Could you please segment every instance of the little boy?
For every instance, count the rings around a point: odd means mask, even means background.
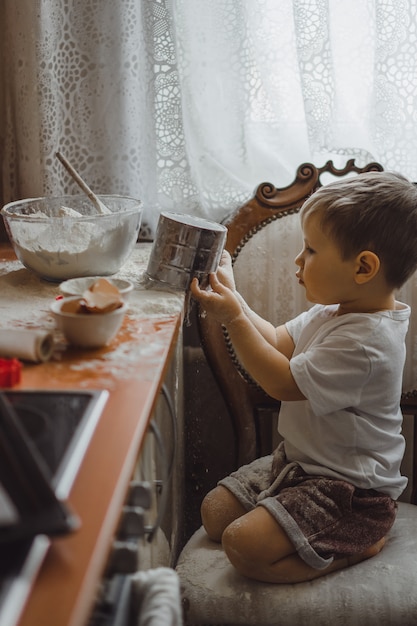
[[[417,269],[417,187],[398,174],[384,172],[362,174],[321,187],[304,203],[301,213],[304,247],[295,260],[297,277],[313,307],[277,329],[250,309],[236,291],[229,254],[224,254],[218,272],[210,276],[210,290],[201,290],[195,278],[190,287],[193,295],[207,311],[226,327],[237,355],[245,369],[269,395],[281,401],[279,431],[284,440],[272,454],[243,467],[221,481],[204,499],[201,510],[204,527],[212,540],[221,541],[229,560],[241,574],[264,582],[289,583],[310,580],[376,555],[382,548],[396,515],[396,501],[408,482],[399,472],[404,451],[400,399],[410,307],[395,300],[395,292]]]

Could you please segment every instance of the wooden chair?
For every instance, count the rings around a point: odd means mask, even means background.
[[[186,625],[233,625],[337,626],[341,625],[362,626],[403,626],[417,624],[417,453],[407,468],[411,485],[408,491],[410,503],[400,502],[398,516],[385,547],[379,555],[354,566],[313,581],[294,585],[273,585],[249,580],[239,575],[228,561],[219,545],[209,541],[202,527],[190,538],[180,555],[176,569],[182,583]],[[198,318],[202,346],[229,411],[237,439],[238,465],[246,464],[261,455],[269,453],[274,445],[272,423],[280,405],[264,393],[251,379],[239,363],[227,335],[220,325],[202,313]],[[268,230],[273,223],[280,231],[288,218],[299,211],[305,199],[323,183],[323,176],[344,176],[371,170],[381,171],[382,167],[376,162],[360,168],[351,159],[343,169],[336,169],[331,161],[320,168],[308,163],[300,166],[293,182],[288,187],[278,188],[269,183],[261,183],[252,199],[232,214],[225,222],[228,229],[226,248],[232,255],[238,288],[242,292],[237,272],[238,259],[260,232]],[[402,396],[403,413],[409,416],[410,424],[407,440],[407,452],[417,450],[417,392],[411,391]],[[267,257],[271,251],[255,245]],[[244,295],[250,305],[257,310],[253,303]]]

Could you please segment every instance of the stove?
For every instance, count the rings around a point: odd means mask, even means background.
[[[108,392],[104,390],[66,391],[8,391],[2,391],[15,411],[18,420],[30,442],[34,444],[43,461],[45,473],[58,500],[64,501],[68,498],[71,488],[108,397]],[[15,626],[18,620],[33,583],[50,545],[50,538],[44,534],[39,534],[33,538],[0,544],[0,626]]]

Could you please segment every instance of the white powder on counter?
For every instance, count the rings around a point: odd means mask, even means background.
[[[135,288],[129,297],[129,308],[128,313],[131,317],[140,319],[145,317],[164,316],[176,314],[182,311],[184,306],[184,292],[172,290],[173,291],[162,290],[159,285],[150,285],[146,278],[146,274],[147,264],[151,248],[151,244],[145,243],[137,246],[130,258],[120,271],[115,274],[114,277],[129,280],[133,283]]]
[[[90,372],[96,376],[99,371],[103,386],[113,388],[114,379],[131,378],[134,371],[133,365],[144,359],[151,365],[154,358],[159,362],[161,349],[166,343],[166,327],[172,333],[172,327],[163,325],[163,321],[175,315],[181,315],[184,307],[184,294],[180,292],[169,292],[146,288],[144,278],[149,252],[149,244],[139,244],[135,249],[128,261],[114,277],[131,280],[136,288],[129,296],[127,317],[135,323],[128,326],[133,341],[126,341],[112,349],[102,352],[99,358],[84,358],[69,366],[71,370]],[[49,307],[60,294],[59,284],[42,280],[35,274],[23,267],[19,261],[2,261],[0,265],[0,328],[32,328],[53,331],[55,339],[55,349],[53,357],[59,369],[60,352],[67,349],[60,332],[55,330],[55,322]],[[86,375],[85,386],[89,386],[89,379]]]
[[[119,379],[130,379],[134,377],[135,365],[146,359],[147,368],[141,371],[141,378],[146,380],[149,371],[149,380],[152,380],[154,375],[152,365],[154,358],[157,365],[160,363],[160,350],[162,343],[162,337],[159,333],[150,335],[144,333],[141,337],[140,342],[134,343],[128,342],[121,344],[114,349],[102,354],[100,359],[90,359],[81,361],[77,364],[71,365],[71,369],[75,371],[94,372],[95,375],[100,369],[104,367],[106,375]]]
[[[53,322],[50,311],[50,304],[60,295],[59,284],[43,280],[27,269],[18,261],[0,262],[0,327],[29,325],[34,326],[41,324],[42,328],[50,327]],[[144,317],[165,316],[176,314],[182,310],[184,299],[183,292],[169,292],[145,287],[144,278],[149,250],[149,244],[141,244],[136,247],[128,261],[114,277],[131,280],[136,288],[130,293],[128,315],[133,318],[139,319]]]
[[[53,320],[49,309],[50,305],[59,294],[59,289],[57,284],[41,281],[35,274],[24,268],[20,262],[2,262],[0,266],[0,327],[5,328],[10,327],[14,328],[23,327],[47,329],[53,328]]]

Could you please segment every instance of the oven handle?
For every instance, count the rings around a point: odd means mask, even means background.
[[[168,480],[170,480],[173,472],[175,460],[177,449],[177,420],[176,413],[170,392],[164,383],[161,388],[161,392],[166,402],[171,419],[173,436],[173,443],[171,457],[168,467]]]
[[[162,476],[158,484],[160,487],[160,500],[157,515],[153,526],[145,528],[148,542],[152,542],[155,534],[160,526],[167,507],[168,499],[168,486],[169,476],[168,465],[166,461],[165,447],[163,441],[159,428],[154,421],[151,421],[149,427],[155,438],[156,443],[159,449],[161,460],[161,470]]]

